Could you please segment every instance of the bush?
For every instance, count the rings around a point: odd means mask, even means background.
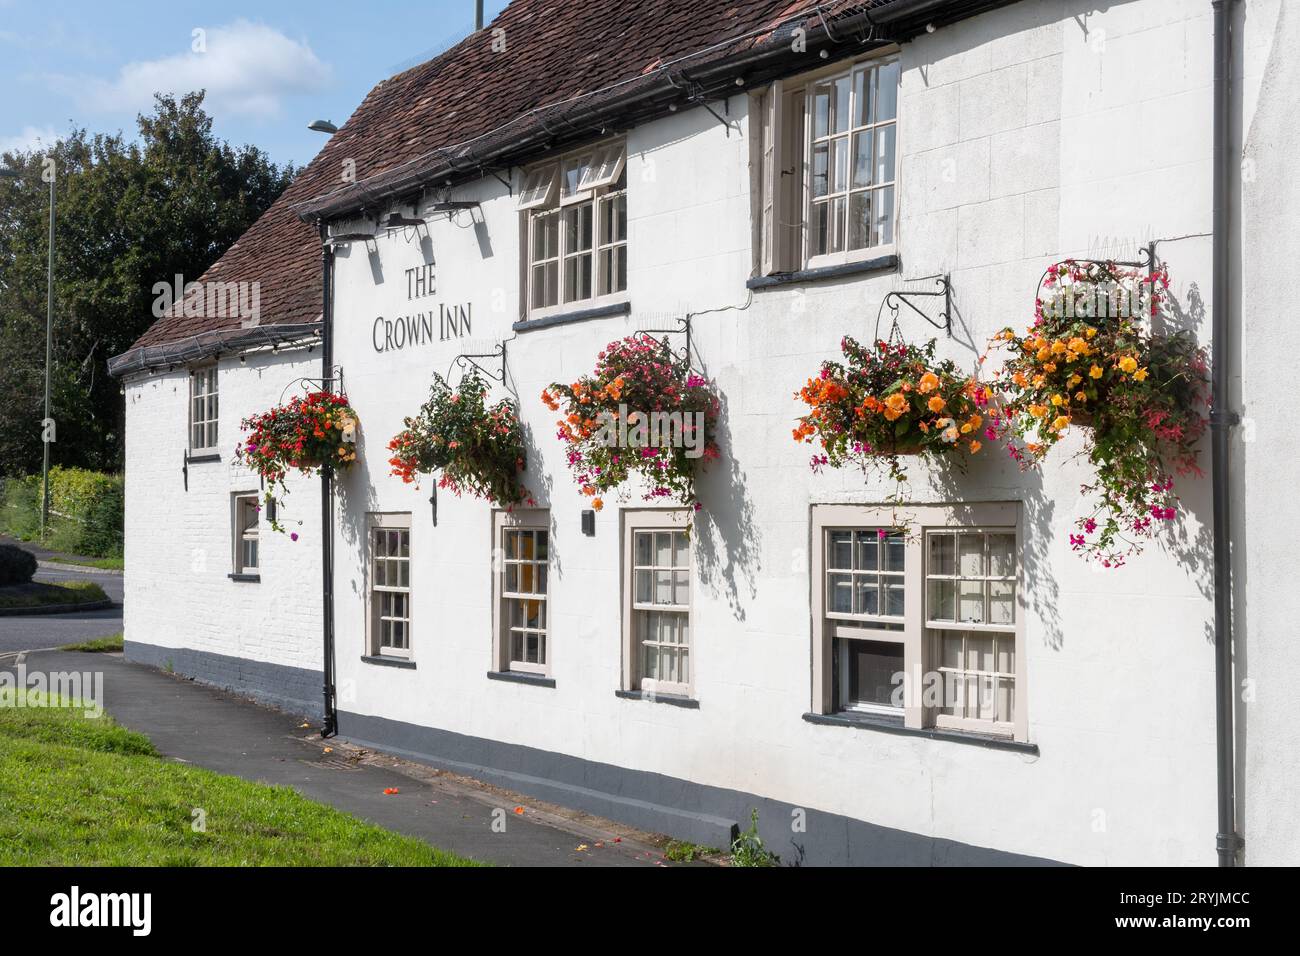
[[[54,550],[94,557],[118,557],[122,555],[123,527],[123,480],[121,476],[80,469],[55,466],[50,471],[50,519],[43,544]],[[39,537],[41,510],[41,478],[36,475],[4,480],[3,494],[0,498],[0,531],[23,540],[34,540]]]
[[[11,545],[0,545],[0,586],[30,583],[38,567],[37,559],[30,552]]]

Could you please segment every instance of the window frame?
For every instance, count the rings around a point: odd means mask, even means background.
[[[219,368],[215,362],[189,368],[187,414],[187,447],[191,456],[216,453],[218,449],[219,433]],[[203,425],[205,440],[207,436],[206,429],[210,426],[214,440],[209,444],[195,445],[195,427]],[[200,398],[204,400],[204,414],[212,416],[199,419],[195,418],[195,402]],[[196,385],[201,379],[210,381],[211,387],[209,391],[197,392]]]
[[[367,530],[365,554],[365,607],[367,648],[371,656],[410,660],[414,659],[413,625],[415,621],[414,602],[413,548],[411,538],[411,513],[384,512],[367,514]],[[391,530],[405,531],[407,535],[407,587],[385,585],[379,586],[375,584],[376,574],[375,532]],[[381,603],[376,597],[382,593],[404,593],[406,597],[406,614],[405,618],[406,648],[382,647]],[[388,555],[384,560],[393,560]]]
[[[551,676],[553,666],[554,650],[552,638],[553,622],[553,594],[554,568],[550,560],[553,546],[553,534],[549,509],[515,509],[508,511],[499,509],[493,511],[492,534],[492,655],[493,669],[502,673],[521,673],[547,677]],[[542,663],[512,660],[512,642],[506,604],[511,598],[505,589],[506,550],[504,537],[507,532],[516,530],[541,531],[547,533],[547,583],[540,599],[545,603],[545,625],[541,628],[543,643]],[[512,592],[517,596],[524,592]],[[527,592],[533,596],[538,592]],[[534,558],[532,563],[540,563]]]
[[[834,669],[835,638],[895,642],[904,646],[904,705],[901,712],[903,726],[912,729],[931,728],[1006,737],[1022,742],[1028,739],[1026,666],[1024,633],[1025,623],[1023,533],[1019,502],[990,502],[965,504],[892,506],[886,505],[814,504],[810,523],[812,566],[812,711],[817,714],[854,713],[836,709]],[[1013,534],[1015,624],[992,627],[953,622],[949,628],[928,620],[928,532],[946,531]],[[830,615],[827,598],[829,531],[847,529],[896,528],[906,524],[909,534],[904,553],[904,608],[901,631],[851,629],[850,625]],[[931,631],[939,630],[971,631],[1010,634],[1014,640],[1014,720],[1008,724],[976,718],[954,717],[937,713],[938,708],[925,706],[926,675],[941,672]],[[899,715],[898,708],[866,707],[855,709]]]
[[[695,699],[698,645],[694,641],[695,625],[694,604],[697,587],[695,576],[696,568],[695,545],[693,537],[687,539],[687,578],[689,601],[683,612],[680,605],[647,605],[639,608],[635,599],[635,545],[637,532],[684,532],[690,521],[690,509],[624,509],[622,513],[622,593],[620,597],[622,624],[622,691]],[[650,610],[686,614],[687,639],[684,645],[688,659],[687,682],[670,682],[644,677],[642,661],[642,642],[638,639],[636,629],[637,612]]]
[[[601,268],[602,252],[620,248],[626,277],[630,239],[628,226],[627,183],[615,188],[627,169],[626,141],[614,140],[593,144],[550,157],[523,170],[518,211],[523,218],[520,233],[522,243],[521,312],[528,317],[534,318],[624,302],[629,294],[625,277],[624,288],[611,290]],[[567,300],[566,261],[582,256],[590,257],[591,296]],[[564,219],[568,215],[582,216],[581,207],[589,204],[591,211],[590,244],[586,248],[569,249]],[[534,306],[534,267],[554,262],[556,272],[555,303]],[[539,223],[551,216],[555,217],[555,247],[546,258],[534,259]],[[623,200],[624,237],[602,242],[604,221],[620,196]],[[565,191],[566,172],[576,164],[586,161],[573,191]],[[535,177],[551,177],[544,189],[539,184],[525,191]]]
[[[255,491],[232,492],[232,572],[238,575],[261,574],[261,496]],[[253,564],[246,563],[244,559],[244,544],[249,538],[248,528],[244,521],[244,505],[249,502],[252,504],[254,517],[252,539],[257,550],[257,561]]]
[[[803,228],[803,259],[808,269],[838,265],[895,254],[898,246],[899,174],[899,139],[901,96],[895,93],[895,112],[892,121],[877,122],[860,127],[854,125],[855,85],[853,81],[856,73],[877,69],[895,61],[899,63],[901,88],[901,61],[898,52],[886,52],[834,65],[801,79],[804,113],[802,129],[803,164],[802,190]],[[852,182],[854,138],[864,130],[874,131],[891,123],[894,131],[894,176],[888,188],[892,189],[891,242],[851,250],[847,248],[851,197],[854,192],[875,193],[879,187],[875,184],[854,190]],[[818,202],[814,200],[812,184],[814,147],[819,138],[831,142],[842,135],[848,143],[848,167],[843,194],[845,205],[844,246],[843,250],[817,254],[813,250],[813,211]],[[844,133],[828,132],[825,137],[815,137],[815,88],[843,78],[848,79],[850,121]],[[829,189],[827,196],[840,195]]]

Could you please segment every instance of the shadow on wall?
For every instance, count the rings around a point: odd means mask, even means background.
[[[379,509],[374,489],[367,477],[367,469],[363,463],[369,461],[367,449],[368,443],[364,423],[359,421],[356,430],[356,447],[357,461],[353,467],[336,475],[334,486],[339,505],[335,510],[338,522],[338,530],[346,544],[353,551],[353,567],[366,568],[369,514]],[[366,598],[364,578],[348,582],[354,598],[364,607]],[[335,570],[346,565],[335,557]]]
[[[746,620],[745,605],[741,598],[742,579],[750,602],[757,598],[756,580],[761,568],[761,533],[755,521],[752,497],[747,493],[745,475],[735,457],[728,413],[728,397],[723,393],[717,428],[717,442],[720,454],[703,473],[699,482],[700,497],[705,506],[695,519],[696,559],[701,582],[724,594],[735,620]]]
[[[1176,487],[1186,511],[1197,518],[1197,528],[1193,531],[1186,517],[1170,524],[1165,534],[1155,540],[1180,563],[1207,602],[1213,600],[1213,572],[1212,491],[1209,480],[1190,476],[1175,476]],[[1192,282],[1188,288],[1186,306],[1171,293],[1164,298],[1162,307],[1151,323],[1152,333],[1159,335],[1171,335],[1182,332],[1195,334],[1198,329],[1208,328],[1206,317],[1206,305],[1198,284]],[[1209,445],[1208,427],[1198,449],[1200,459],[1208,471]],[[1205,626],[1205,637],[1211,644],[1214,639],[1213,619],[1208,617]]]
[[[1019,500],[1023,508],[1021,535],[1021,600],[1033,613],[1042,626],[1045,645],[1058,650],[1064,645],[1064,632],[1060,611],[1060,586],[1053,569],[1054,522],[1057,504],[1044,492],[1041,474],[1036,468],[1010,474],[1017,469],[1014,462],[978,456],[964,463],[956,456],[946,456],[941,462],[931,458],[927,463],[932,481],[942,501],[958,502],[970,498],[971,478],[970,471],[974,471],[979,486],[991,489],[990,499]],[[976,524],[972,516],[962,514],[961,504],[954,506],[957,523]],[[984,449],[997,455],[1003,446],[987,441]],[[1009,489],[1004,495],[997,491],[1002,487]]]

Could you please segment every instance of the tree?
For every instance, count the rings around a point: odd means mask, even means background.
[[[106,359],[127,349],[152,324],[153,285],[181,274],[187,282],[198,278],[274,201],[297,173],[291,165],[277,166],[256,146],[234,147],[214,136],[201,91],[179,97],[157,95],[153,114],[138,116],[138,140],[74,129],[45,152],[6,153],[5,165],[22,173],[18,181],[0,180],[0,426],[0,476],[38,471],[41,459],[40,426],[43,396],[48,210],[48,184],[40,179],[45,157],[53,157],[57,171],[54,337],[51,392],[58,439],[51,449],[51,462],[107,470],[122,467],[122,401],[118,384],[107,375]]]

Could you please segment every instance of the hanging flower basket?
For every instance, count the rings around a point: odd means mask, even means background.
[[[963,456],[980,452],[983,437],[997,434],[984,422],[988,396],[983,385],[961,372],[952,360],[936,361],[934,339],[920,347],[900,342],[879,340],[870,348],[847,336],[840,341],[845,362],[823,361],[820,373],[795,394],[811,410],[799,419],[792,435],[797,442],[819,444],[822,451],[811,459],[814,472],[825,466],[838,468],[851,463],[864,468],[883,464],[896,482],[907,479],[901,458],[920,455]]]
[[[594,510],[603,508],[605,494],[616,491],[626,498],[626,484],[638,477],[649,487],[643,496],[647,501],[672,500],[699,510],[695,487],[697,470],[719,454],[715,436],[721,403],[713,385],[691,369],[688,358],[674,353],[666,339],[658,340],[646,333],[639,333],[611,343],[599,356],[594,372],[570,384],[553,384],[541,394],[548,409],[561,412],[557,435],[568,446],[567,462],[583,495],[591,498]]]
[[[1073,426],[1084,429],[1086,457],[1097,477],[1081,489],[1096,505],[1069,536],[1071,549],[1110,568],[1139,552],[1160,522],[1174,520],[1179,504],[1171,474],[1200,474],[1195,447],[1207,424],[1207,356],[1189,333],[1156,334],[1149,321],[1166,310],[1169,278],[1164,269],[1148,274],[1107,263],[1081,263],[1068,259],[1048,269],[1032,326],[1024,334],[1007,327],[992,342],[1011,354],[994,379],[1010,454],[1025,467],[1036,466]]]
[[[519,479],[525,465],[525,445],[515,403],[505,398],[490,407],[487,403],[488,385],[476,371],[471,370],[454,390],[441,376],[434,379],[429,397],[416,416],[404,419],[405,429],[390,441],[392,472],[407,483],[417,483],[420,475],[441,471],[437,485],[459,495],[466,493],[509,508],[534,500]]]
[[[345,395],[324,391],[315,391],[264,412],[244,419],[242,425],[246,437],[236,450],[236,458],[260,475],[265,484],[264,503],[270,506],[288,496],[284,479],[291,469],[303,474],[348,468],[356,459],[356,432],[358,420]],[[269,509],[269,525],[276,531],[284,533],[277,509]]]

